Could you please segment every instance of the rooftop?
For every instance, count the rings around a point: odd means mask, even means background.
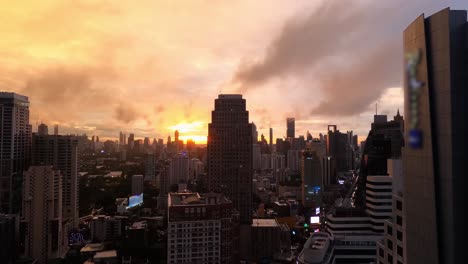
[[[252,219],[252,227],[278,227],[278,221],[277,223],[276,219]]]
[[[218,98],[221,99],[242,99],[242,95],[240,94],[219,94]]]
[[[81,253],[96,252],[103,251],[104,249],[104,245],[101,243],[88,243],[90,244],[86,244],[80,251]]]
[[[117,253],[116,250],[109,250],[107,251],[97,252],[94,257],[95,261],[96,259],[111,258],[115,258],[117,257]]]
[[[298,257],[299,263],[306,263],[310,264],[317,263],[329,263],[325,261],[332,256],[329,251],[330,247],[330,237],[328,233],[324,232],[316,232],[311,235],[304,245],[303,249]]]

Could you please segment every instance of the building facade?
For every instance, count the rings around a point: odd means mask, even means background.
[[[23,242],[24,247],[23,251],[23,255],[37,259],[39,264],[46,264],[49,260],[63,257],[66,249],[64,242],[66,237],[63,236],[62,225],[62,176],[59,170],[55,170],[52,166],[31,166],[28,171],[24,172],[24,180],[22,218],[22,229],[25,235]]]
[[[246,100],[242,98],[242,95],[226,95],[221,94],[215,101],[215,109],[212,113],[212,121],[209,125],[208,138],[207,160],[208,184],[210,190],[224,193],[233,203],[235,208],[239,210],[241,223],[250,225],[252,217],[252,206],[253,148],[252,125],[249,121],[249,113],[246,109]]]
[[[464,250],[467,216],[464,202],[466,183],[466,165],[468,161],[466,150],[468,143],[468,124],[466,120],[468,109],[466,102],[468,98],[468,75],[467,40],[467,11],[450,10],[448,7],[427,18],[423,15],[415,19],[404,31],[405,73],[405,113],[409,113],[405,119],[405,147],[403,151],[404,193],[406,224],[406,263],[465,263],[465,254]]]
[[[62,203],[63,201],[62,211],[63,215],[62,220],[67,221],[71,221],[73,226],[77,227],[78,221],[79,191],[78,190],[78,146],[77,148],[78,140],[73,136],[51,135],[42,135],[34,134],[32,138],[32,165],[50,165],[59,170],[60,170],[62,177]]]
[[[215,193],[208,193],[201,196],[197,193],[185,192],[178,193],[170,193],[168,199],[168,264],[177,263],[208,263],[212,264],[231,263],[239,263],[239,215],[233,206],[232,202],[223,195]]]
[[[21,209],[22,187],[23,171],[27,169],[29,163],[31,143],[31,127],[29,123],[29,102],[28,97],[14,93],[0,92],[0,212],[7,213],[19,213]]]

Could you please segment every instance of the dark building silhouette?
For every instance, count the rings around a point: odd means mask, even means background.
[[[287,138],[294,138],[295,136],[295,118],[287,118],[286,123],[287,121]]]
[[[19,213],[21,208],[23,175],[23,171],[27,170],[30,156],[31,138],[31,127],[29,123],[29,102],[28,97],[14,93],[0,92],[0,213]]]
[[[328,125],[327,143],[326,145],[327,155],[335,159],[336,165],[336,169],[339,173],[339,171],[347,171],[353,168],[351,148],[350,143],[349,145],[348,134],[342,133],[338,130],[336,125]],[[329,129],[333,127],[333,130]]]
[[[246,109],[246,101],[241,95],[221,94],[215,101],[215,108],[212,112],[212,121],[209,125],[208,138],[207,162],[208,182],[209,189],[216,192],[222,192],[233,201],[234,207],[238,209],[240,213],[240,224],[251,224],[252,216],[252,198],[253,148],[252,125],[249,121],[249,113]]]
[[[466,263],[466,254],[465,250],[467,217],[466,210],[466,175],[468,136],[468,38],[467,11],[451,10],[447,8],[427,18],[422,15],[415,19],[404,31],[405,73],[405,114],[405,147],[403,151],[404,191],[404,200],[403,209],[406,213],[406,251],[407,263]]]

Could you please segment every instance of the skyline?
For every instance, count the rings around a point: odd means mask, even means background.
[[[462,1],[424,1],[424,8],[419,7],[423,1],[382,3],[367,1],[355,1],[353,7],[340,5],[337,0],[328,3],[304,1],[273,5],[268,2],[246,2],[229,3],[197,1],[177,3],[147,1],[137,5],[120,6],[84,1],[79,3],[43,1],[36,4],[11,3],[0,5],[0,13],[9,23],[0,24],[4,36],[0,42],[0,90],[28,95],[31,105],[31,122],[34,131],[41,121],[49,125],[59,124],[61,133],[85,133],[103,138],[116,138],[120,130],[132,132],[139,137],[157,137],[165,139],[177,129],[181,132],[181,139],[193,138],[198,144],[206,135],[214,98],[220,93],[242,93],[247,102],[251,122],[256,123],[259,133],[268,137],[268,128],[273,127],[274,139],[286,135],[286,117],[296,117],[296,131],[304,135],[308,129],[314,137],[325,131],[328,124],[336,124],[341,131],[352,130],[362,138],[366,136],[378,102],[379,113],[392,117],[399,108],[403,115],[401,30],[417,15],[424,12],[428,15],[446,6],[456,9],[462,8]]]

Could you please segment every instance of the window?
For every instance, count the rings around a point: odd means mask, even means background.
[[[402,217],[398,215],[397,216],[397,224],[400,226],[402,226]]]
[[[393,234],[392,230],[392,227],[391,226],[387,226],[387,234],[392,235]]]
[[[400,242],[401,240],[402,242],[403,238],[402,232],[397,230],[397,238]]]
[[[402,257],[403,257],[403,248],[399,246],[397,246],[397,254]]]
[[[393,250],[393,242],[391,240],[387,239],[387,248],[391,250]]]
[[[383,258],[384,258],[384,250],[381,248],[379,248],[379,256]]]
[[[393,258],[391,254],[388,254],[387,257],[387,259],[389,263],[393,263]]]
[[[396,208],[401,211],[402,211],[402,202],[400,201],[396,201]]]

